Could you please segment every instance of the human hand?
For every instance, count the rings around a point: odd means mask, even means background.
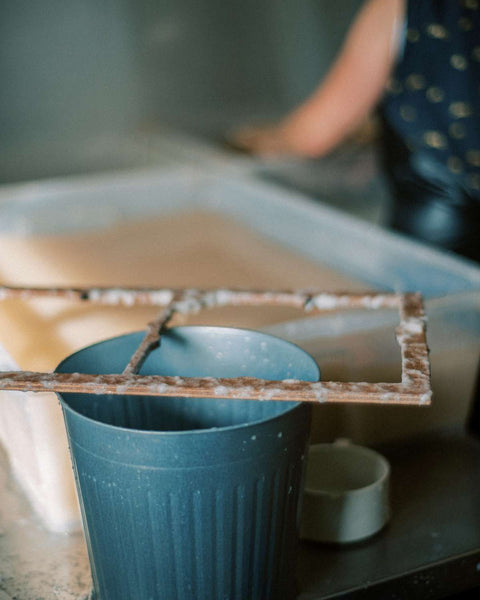
[[[238,150],[264,157],[278,157],[296,154],[291,145],[287,133],[282,125],[277,125],[246,126],[231,132],[227,135],[227,141],[229,145]]]

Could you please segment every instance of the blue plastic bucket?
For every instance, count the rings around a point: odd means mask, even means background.
[[[308,405],[290,402],[73,394],[61,394],[60,399],[63,408],[93,577],[94,597],[99,600],[285,600],[295,597],[294,575],[299,523],[299,508],[304,463],[311,414]],[[188,326],[168,330],[142,367],[141,374],[224,377],[251,376],[275,380],[286,379],[319,380],[318,366],[306,352],[285,341],[259,332],[219,327]],[[71,355],[58,366],[58,372],[121,373],[145,333],[139,332],[100,342]]]

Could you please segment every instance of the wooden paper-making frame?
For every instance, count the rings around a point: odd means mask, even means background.
[[[430,367],[425,329],[425,318],[421,295],[417,293],[394,294],[382,293],[332,293],[309,291],[277,291],[126,288],[37,288],[0,286],[0,300],[9,298],[30,299],[41,297],[60,297],[76,301],[115,305],[154,305],[162,308],[159,318],[148,324],[144,338],[122,374],[48,373],[25,371],[0,371],[0,389],[15,391],[158,396],[295,401],[319,403],[345,403],[423,405],[431,403]],[[331,381],[309,382],[294,380],[272,381],[249,377],[227,378],[199,378],[141,375],[138,371],[151,350],[159,344],[162,333],[176,313],[192,314],[204,309],[222,306],[262,306],[266,305],[295,307],[310,313],[351,309],[375,310],[385,308],[398,310],[400,321],[395,331],[401,354],[401,382],[395,383],[335,382]]]

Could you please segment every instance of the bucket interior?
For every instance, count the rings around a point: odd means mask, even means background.
[[[314,360],[303,350],[284,340],[254,331],[221,327],[188,326],[170,329],[162,335],[161,345],[150,353],[139,374],[190,377],[234,377],[247,376],[273,380],[292,379],[315,381],[319,378],[318,368]],[[61,394],[63,406],[86,417],[105,424],[129,429],[165,432],[203,430],[240,426],[273,418],[297,407],[297,402],[216,399],[78,394]],[[69,356],[57,368],[57,372],[74,372],[98,374],[121,373],[143,338],[144,332],[138,332],[97,343]]]

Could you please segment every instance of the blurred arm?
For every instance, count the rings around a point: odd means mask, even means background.
[[[320,156],[328,152],[356,128],[374,107],[382,95],[397,55],[401,37],[405,7],[405,0],[368,0],[359,13],[350,29],[340,54],[323,81],[311,96],[275,127],[246,129],[237,136],[239,143],[245,147],[256,153],[267,155],[290,154],[308,157]]]

